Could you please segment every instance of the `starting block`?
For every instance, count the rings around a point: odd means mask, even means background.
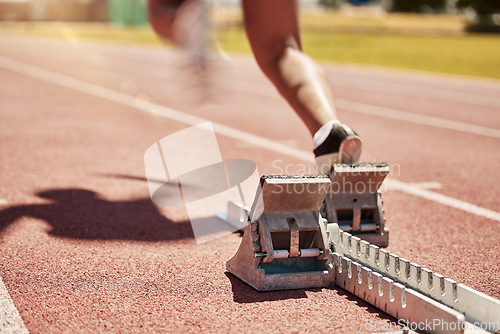
[[[338,224],[340,229],[380,247],[387,247],[389,240],[389,229],[385,227],[385,220],[384,216],[383,203],[381,198],[380,187],[383,181],[389,172],[389,166],[385,163],[362,163],[360,164],[337,164],[333,166],[329,174],[331,182],[331,190],[326,196],[322,212],[322,216],[327,219],[329,224]]]
[[[262,176],[257,195],[249,215],[245,207],[231,202],[227,218],[237,223],[247,222],[239,249],[226,265],[228,271],[257,290],[262,291],[314,288],[337,286],[357,296],[370,304],[407,324],[421,324],[426,323],[453,324],[457,326],[431,328],[428,332],[439,334],[445,333],[464,334],[464,328],[473,328],[477,323],[486,324],[484,329],[474,328],[474,333],[494,333],[500,311],[500,301],[447,278],[381,249],[376,245],[360,238],[371,240],[381,245],[388,245],[388,232],[385,225],[379,187],[390,170],[384,162],[375,164],[334,165],[329,175],[284,176]],[[329,219],[322,218],[320,211],[323,204],[323,214]]]
[[[335,272],[332,265],[329,261],[330,256],[329,243],[326,230],[327,221],[320,216],[320,209],[326,195],[330,188],[330,179],[325,175],[311,175],[309,176],[263,176],[260,181],[260,186],[257,192],[255,201],[250,212],[249,221],[244,231],[243,239],[235,256],[227,262],[227,270],[251,286],[260,291],[265,291],[304,288],[313,288],[333,286],[335,281]]]

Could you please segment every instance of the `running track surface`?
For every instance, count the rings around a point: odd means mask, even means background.
[[[311,140],[304,126],[260,72],[252,59],[216,60],[202,76],[188,64],[183,55],[167,50],[66,40],[0,36],[0,169],[0,277],[29,332],[313,332],[346,333],[366,332],[365,323],[387,323],[395,320],[338,288],[258,293],[225,271],[225,262],[236,252],[241,238],[235,233],[211,242],[196,244],[184,207],[157,207],[151,202],[144,177],[143,154],[155,141],[189,126],[183,119],[171,119],[139,110],[144,104],[167,107],[271,140],[276,146],[264,147],[249,140],[232,138],[218,132],[217,137],[223,159],[242,158],[256,161],[260,174],[294,173],[312,165]],[[338,103],[340,119],[353,126],[365,141],[363,161],[386,161],[393,167],[392,179],[403,182],[405,189],[424,189],[422,197],[394,189],[383,193],[387,223],[391,231],[389,251],[494,297],[500,298],[499,160],[500,144],[500,83],[387,70],[324,65]],[[125,104],[83,90],[89,84],[134,97],[136,104]],[[297,149],[291,153],[279,153],[281,145]],[[435,200],[429,193],[449,201]],[[57,82],[62,74],[66,85]],[[67,83],[67,77],[78,80]]]

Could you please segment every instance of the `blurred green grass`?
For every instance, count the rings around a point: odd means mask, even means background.
[[[461,75],[500,79],[500,36],[490,35],[437,36],[431,35],[420,36],[416,35],[360,33],[332,32],[327,33],[315,32],[303,32],[302,37],[304,51],[315,59],[346,64],[359,64],[391,67]],[[222,49],[228,52],[249,53],[250,49],[243,30],[233,30],[217,34],[217,39]]]

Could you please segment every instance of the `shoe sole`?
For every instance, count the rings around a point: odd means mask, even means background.
[[[362,148],[362,141],[360,137],[356,135],[352,135],[344,139],[341,144],[339,150],[339,159],[341,163],[351,164],[359,162],[361,154]]]

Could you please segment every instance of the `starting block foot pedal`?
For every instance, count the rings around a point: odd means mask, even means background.
[[[322,210],[322,215],[327,219],[329,224],[336,223],[342,230],[369,242],[377,245],[380,247],[387,247],[389,242],[389,229],[385,227],[385,222],[383,204],[379,189],[383,181],[389,172],[389,166],[385,163],[361,163],[357,164],[335,164],[330,171],[329,175],[331,182],[331,191],[326,195],[324,206]]]
[[[330,252],[326,229],[326,221],[321,216],[319,211],[324,199],[330,188],[330,181],[327,176],[313,175],[309,176],[262,176],[260,184],[240,246],[235,256],[227,262],[226,267],[228,271],[259,291],[265,291],[333,286],[335,281],[335,271],[329,261]]]

